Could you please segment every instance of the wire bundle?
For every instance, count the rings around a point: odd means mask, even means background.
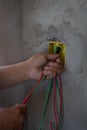
[[[63,101],[62,88],[62,84],[61,75],[56,75],[55,77],[49,80],[47,93],[44,106],[41,120],[39,130],[42,130],[43,122],[44,121],[47,108],[49,100],[50,94],[52,88],[52,86],[54,91],[53,98],[53,103],[54,113],[55,121],[55,125],[54,127],[52,123],[50,123],[50,130],[59,130],[61,126],[63,117]],[[40,78],[31,89],[27,95],[24,99],[22,103],[23,104],[27,104],[31,97],[34,92],[36,92],[36,91],[40,86],[42,83],[42,81],[47,77],[42,74]],[[59,114],[58,116],[57,105],[57,94],[60,98],[59,97],[60,103],[60,107]]]

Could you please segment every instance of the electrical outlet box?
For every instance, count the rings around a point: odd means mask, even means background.
[[[59,54],[63,61],[63,62],[65,66],[65,58],[66,48],[65,44],[60,41],[49,41],[49,45],[48,50],[49,53],[51,54],[55,53],[53,54]]]

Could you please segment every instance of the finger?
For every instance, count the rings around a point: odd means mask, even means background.
[[[56,60],[54,59],[59,58],[59,54],[47,54],[46,57],[48,60]]]
[[[55,77],[55,75],[47,75],[46,78],[47,80],[51,79]]]
[[[49,61],[48,66],[54,67],[58,67],[58,63],[54,62],[50,62]]]
[[[50,67],[59,69],[63,69],[64,68],[64,64],[60,63],[53,62],[49,62],[49,64],[48,64],[43,68],[46,69],[44,68],[49,67],[50,69]]]
[[[17,107],[20,111],[20,113],[26,113],[27,107],[25,104],[20,104],[22,105],[18,105]]]
[[[18,107],[19,105],[19,103],[15,104],[15,107]]]
[[[44,71],[51,72],[49,73],[47,74],[52,74],[53,72],[57,74],[61,74],[59,73],[63,72],[64,69],[62,69],[64,68],[60,66],[60,68],[56,68],[55,66],[55,68],[51,67],[45,67]]]
[[[17,108],[15,109],[19,108],[20,104],[18,103],[14,105],[13,108]]]
[[[49,61],[48,66],[54,67],[58,68],[56,67],[63,66],[62,63],[50,62]]]
[[[51,70],[44,70],[43,74],[44,72],[44,76],[45,75],[51,78],[55,76],[56,74],[57,73]]]
[[[27,106],[24,104],[19,104],[17,103],[14,107],[20,108],[25,107]]]
[[[64,61],[62,59],[58,58],[56,60],[57,63],[62,63]]]
[[[20,109],[20,113],[25,114],[26,114],[27,108],[28,107],[21,107]]]
[[[58,73],[59,70],[63,70],[63,67],[59,66],[60,67],[54,67],[48,66],[47,68],[46,66],[44,70],[50,70],[50,71]]]
[[[56,59],[56,63],[57,63],[63,66],[64,68],[64,59],[60,58],[62,59],[58,58]]]
[[[50,70],[49,71],[53,72],[57,72],[58,69],[56,67],[52,67],[48,66],[47,68],[46,66],[44,70],[46,71]]]

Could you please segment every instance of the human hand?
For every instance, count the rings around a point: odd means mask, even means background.
[[[26,111],[26,105],[15,105],[15,106],[10,108],[4,109],[0,111],[0,130],[22,130],[24,126],[25,115]]]
[[[29,59],[26,61],[26,63],[27,67],[25,68],[30,68],[26,70],[29,70],[29,77],[32,79],[37,79],[41,76],[42,72],[46,77],[46,79],[49,79],[55,76],[57,72],[59,74],[64,70],[64,66],[62,61],[58,54],[51,54],[39,53],[41,54],[36,54],[38,55],[33,56]]]

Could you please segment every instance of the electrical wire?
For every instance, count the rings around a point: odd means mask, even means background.
[[[30,89],[28,93],[22,102],[22,104],[27,104],[30,99],[31,95],[32,96],[34,89],[37,87],[38,83],[40,87],[40,82],[41,82],[44,75],[42,74],[40,78],[34,85],[31,89],[31,91]]]

